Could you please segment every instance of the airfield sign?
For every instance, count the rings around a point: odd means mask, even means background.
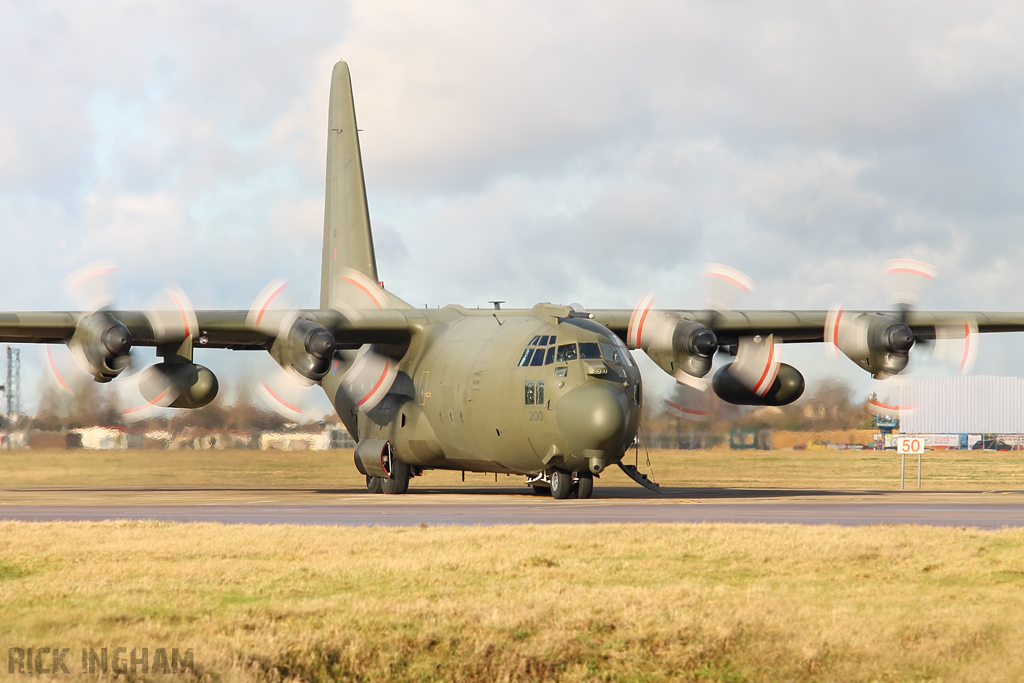
[[[901,479],[900,488],[904,490],[905,480],[905,472],[906,454],[918,455],[918,489],[921,490],[921,457],[924,451],[924,439],[919,436],[912,436],[900,436],[896,438],[897,451],[901,456]]]
[[[910,454],[921,455],[924,451],[924,440],[918,436],[901,436],[896,439],[897,451],[900,454]]]

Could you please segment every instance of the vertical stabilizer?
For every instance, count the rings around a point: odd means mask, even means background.
[[[320,307],[327,310],[336,299],[340,272],[350,268],[359,271],[374,282],[379,282],[369,219],[349,68],[343,60],[334,65],[330,92],[327,158],[324,239],[322,259]]]

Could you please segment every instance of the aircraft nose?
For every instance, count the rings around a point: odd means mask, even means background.
[[[624,393],[613,386],[596,382],[585,384],[574,389],[561,398],[556,407],[556,418],[560,433],[574,456],[589,459],[593,470],[596,462],[600,460],[597,471],[602,469],[611,452],[619,448],[626,432],[628,413],[628,400]]]

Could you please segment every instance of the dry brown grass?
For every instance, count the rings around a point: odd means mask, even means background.
[[[0,645],[11,647],[70,646],[70,670],[79,671],[81,647],[192,647],[198,674],[225,681],[302,680],[519,681],[826,681],[1017,681],[1024,675],[1024,532],[908,527],[843,528],[770,525],[621,525],[414,529],[191,525],[132,522],[0,524]]]
[[[237,450],[225,451],[138,451],[24,450],[0,452],[0,486],[148,487],[361,489],[365,482],[352,463],[352,451],[298,452]],[[890,490],[899,488],[900,458],[894,451],[733,451],[719,449],[702,451],[659,450],[650,452],[655,478],[665,486],[794,489],[853,489]],[[923,488],[929,490],[999,490],[1024,488],[1024,452],[947,451],[925,453],[923,469]],[[515,487],[524,484],[523,478],[468,473],[463,484],[460,472],[429,471],[413,482],[413,487]],[[634,486],[616,467],[603,474],[598,486]],[[916,488],[917,458],[907,457],[907,488]],[[647,471],[643,450],[639,459],[641,469]],[[633,463],[632,452],[625,459]]]

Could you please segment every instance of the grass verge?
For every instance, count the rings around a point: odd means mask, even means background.
[[[319,489],[362,488],[366,482],[353,465],[351,451],[296,452],[239,450],[219,451],[147,451],[24,450],[0,452],[0,486],[97,486],[248,488],[296,488]],[[690,451],[660,450],[649,453],[656,480],[667,486],[796,489],[899,489],[901,457],[891,451]],[[924,454],[922,483],[925,490],[980,490],[1024,488],[1024,451],[1009,452],[951,451]],[[461,473],[432,470],[413,481],[413,488],[452,487],[522,486],[524,478],[467,473],[463,482]],[[602,476],[597,486],[636,486],[614,467]],[[917,458],[907,457],[907,488],[917,488]],[[642,470],[648,472],[643,451],[638,459]],[[633,463],[632,452],[625,459]]]
[[[841,528],[774,525],[621,525],[411,529],[193,525],[129,522],[27,524],[0,522],[0,647],[69,647],[70,678],[96,678],[80,674],[80,648],[193,648],[196,676],[225,681],[332,680],[485,681],[725,681],[924,680],[1014,681],[1024,676],[1024,532],[908,527]]]

